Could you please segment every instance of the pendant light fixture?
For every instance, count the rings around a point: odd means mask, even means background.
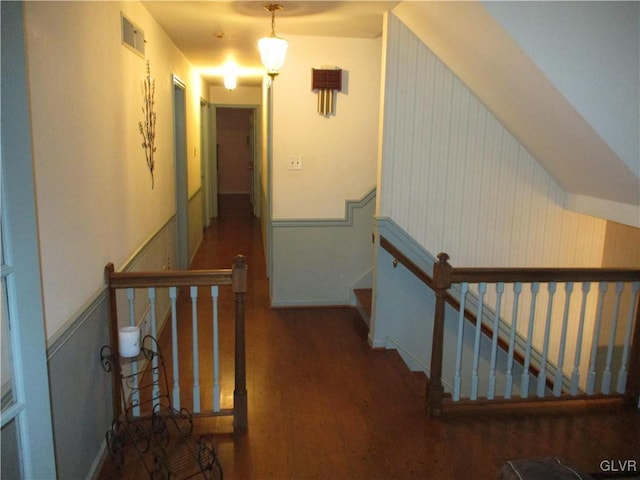
[[[262,63],[266,69],[268,74],[272,79],[278,75],[280,69],[283,65],[288,44],[286,40],[276,36],[275,31],[275,12],[284,8],[279,4],[268,4],[263,7],[271,13],[272,19],[271,25],[272,29],[270,36],[261,38],[258,43],[258,47],[260,51]]]

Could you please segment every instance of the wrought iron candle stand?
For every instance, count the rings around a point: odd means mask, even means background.
[[[212,443],[207,437],[192,435],[193,425],[191,412],[184,408],[177,410],[172,407],[164,362],[157,340],[149,335],[143,338],[139,356],[127,358],[116,356],[109,345],[103,346],[100,351],[102,366],[106,372],[117,371],[120,384],[116,389],[120,391],[123,411],[113,422],[106,434],[106,440],[111,460],[122,475],[127,454],[132,453],[143,465],[151,479],[184,479],[198,476],[213,480],[222,480],[223,472]]]

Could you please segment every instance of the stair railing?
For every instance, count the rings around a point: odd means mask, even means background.
[[[431,290],[436,290],[433,278],[410,259],[392,243],[386,237],[380,236],[380,245],[394,257],[394,259],[402,264]],[[454,309],[459,310],[460,305],[458,301],[449,291],[443,293],[443,297],[446,303],[453,307]],[[463,310],[464,316],[471,324],[476,325],[477,319],[476,315],[470,310],[466,308]],[[506,352],[508,349],[508,342],[502,336],[498,336],[497,345]],[[493,332],[491,328],[485,324],[481,324],[481,332],[488,337],[493,337]],[[514,350],[514,360],[522,364],[524,363],[524,357],[519,350]],[[531,364],[528,369],[533,376],[537,376],[538,371],[535,365]]]
[[[578,269],[454,268],[448,262],[449,256],[442,252],[434,266],[432,284],[436,296],[430,377],[427,389],[427,409],[431,416],[438,416],[446,409],[462,406],[496,403],[524,403],[563,400],[596,400],[618,398],[637,408],[640,395],[640,270],[606,269]],[[445,349],[445,324],[453,319],[457,332],[455,344],[453,391],[445,395],[442,379]],[[500,353],[504,371],[502,396],[497,392],[496,381]],[[473,347],[463,346],[465,331],[469,340]],[[447,308],[453,309],[456,313],[447,315]],[[484,336],[485,350],[480,347]],[[468,319],[473,319],[470,332]],[[518,365],[521,371],[515,375]]]
[[[187,406],[195,416],[233,416],[234,429],[241,430],[247,428],[247,402],[245,348],[245,298],[247,290],[247,267],[245,258],[240,255],[235,258],[232,269],[146,272],[115,272],[111,263],[105,267],[105,275],[108,287],[110,311],[109,330],[112,354],[117,358],[119,351],[118,331],[121,326],[136,326],[140,324],[155,338],[160,334],[162,310],[158,305],[166,303],[171,316],[167,320],[171,335],[171,357],[167,364],[172,367],[173,390],[172,399],[174,408],[181,410],[180,357],[178,337],[186,333],[183,329],[187,322],[178,320],[178,299],[181,289],[189,292],[187,301],[191,303],[192,364],[189,369],[193,381],[189,392],[184,396],[193,398],[192,405]],[[235,345],[234,358],[235,362],[234,379],[233,409],[222,409],[220,403],[218,304],[219,286],[231,286],[235,304]],[[198,317],[199,286],[210,290],[211,308],[212,353],[212,378],[201,382],[213,385],[213,406],[209,409],[203,409],[201,405],[199,347],[199,332],[204,329],[204,320]],[[121,384],[117,371],[112,369],[113,385],[112,397],[114,418],[118,418],[123,412]],[[146,302],[136,302],[136,290],[147,289]],[[119,312],[128,312],[121,316],[129,318],[119,323]]]

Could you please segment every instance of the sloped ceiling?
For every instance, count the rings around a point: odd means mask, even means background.
[[[634,2],[403,2],[392,10],[423,42],[453,70],[521,142],[567,193],[565,207],[584,213],[640,227],[640,3]]]

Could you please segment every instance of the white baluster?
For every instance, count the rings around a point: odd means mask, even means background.
[[[478,393],[478,374],[480,350],[480,346],[481,330],[483,310],[484,300],[484,295],[486,291],[486,283],[481,282],[478,289],[479,295],[477,313],[477,319],[475,332],[473,360],[472,373],[471,400],[476,400]]]
[[[578,391],[580,375],[579,369],[583,336],[588,294],[590,290],[590,283],[586,282],[582,282],[582,300],[579,325],[574,360],[574,367],[572,375],[570,391],[571,395],[576,395]]]
[[[127,288],[126,290],[127,294],[129,314],[129,326],[136,326],[135,315],[135,288]]]
[[[573,282],[569,282],[565,284],[565,301],[564,306],[563,319],[559,349],[556,374],[554,381],[553,395],[559,397],[562,392],[563,380],[564,376],[563,371],[567,332],[570,307],[570,301],[573,290]]]
[[[153,286],[148,289],[148,297],[150,302],[150,306],[151,336],[157,340],[157,334],[156,311],[156,290]]]
[[[151,336],[157,340],[156,311],[156,289],[151,286],[148,290],[148,296],[150,304]],[[152,360],[153,382],[153,400],[154,409],[158,404],[159,397],[160,393],[159,384],[158,359],[157,356],[154,356]]]
[[[602,393],[609,394],[611,387],[611,366],[613,358],[613,353],[615,342],[619,312],[621,295],[624,288],[624,282],[616,282],[616,293],[610,332],[607,350],[606,362],[602,380]]]
[[[533,333],[537,296],[539,289],[539,283],[534,281],[531,285],[531,300],[529,320],[524,364],[521,382],[521,395],[523,398],[527,398],[529,393],[529,381],[530,377],[529,372],[533,337]]]
[[[218,286],[212,286],[211,290],[213,309],[213,377],[213,408],[215,412],[220,412],[220,394],[219,371],[219,350],[218,319]]]
[[[460,370],[462,367],[462,337],[464,333],[464,314],[465,304],[467,297],[467,293],[469,290],[469,284],[465,282],[461,284],[460,301],[460,311],[458,315],[458,336],[456,340],[456,368],[453,377],[453,401],[456,402],[460,399]]]
[[[512,313],[508,355],[505,390],[505,398],[510,399],[512,394],[513,380],[513,368],[515,345],[515,339],[517,328],[518,310],[520,293],[521,293],[522,286],[521,282],[516,282],[513,286],[514,297]]]
[[[622,358],[621,361],[621,365],[618,376],[617,389],[617,393],[625,393],[627,374],[627,366],[633,326],[633,317],[635,310],[635,306],[637,301],[638,293],[640,289],[640,282],[633,282],[632,287],[632,292],[629,311]]]
[[[458,331],[456,349],[456,363],[454,377],[453,401],[459,401],[460,397],[461,379],[461,373],[462,351],[464,326],[465,318],[464,314],[465,308],[466,296],[468,292],[468,283],[465,282],[461,284],[461,291],[460,306],[458,322]]]
[[[596,320],[594,326],[591,351],[587,381],[587,387],[586,391],[588,395],[593,395],[595,386],[596,376],[596,366],[597,352],[599,341],[604,301],[604,297],[608,288],[608,284],[605,282],[600,282],[599,287],[599,292],[598,296]]]
[[[133,416],[140,416],[139,398],[137,368],[137,361],[133,360],[131,363],[132,387],[131,398],[131,402],[133,406]],[[136,326],[135,313],[135,288],[126,288],[129,311],[129,322],[130,326]]]
[[[198,290],[196,286],[190,287],[190,292],[192,303],[192,332],[193,368],[193,410],[196,414],[200,412],[200,396],[199,373],[198,331],[198,317],[197,308]]]
[[[176,305],[177,299],[177,287],[169,287],[169,294],[171,306],[171,317],[172,339],[172,354],[173,376],[173,408],[180,411],[180,395],[179,372],[179,360],[178,339],[177,316],[177,309]]]
[[[556,282],[550,282],[548,285],[548,293],[547,312],[544,335],[543,347],[540,372],[539,372],[537,384],[537,395],[539,398],[544,397],[546,385],[546,372],[551,324],[554,295],[556,291]]]
[[[498,334],[502,295],[504,291],[504,282],[496,283],[496,293],[497,293],[494,317],[493,328],[492,344],[490,366],[489,380],[488,399],[493,399],[495,395],[495,389],[496,377],[495,373],[497,357]]]

